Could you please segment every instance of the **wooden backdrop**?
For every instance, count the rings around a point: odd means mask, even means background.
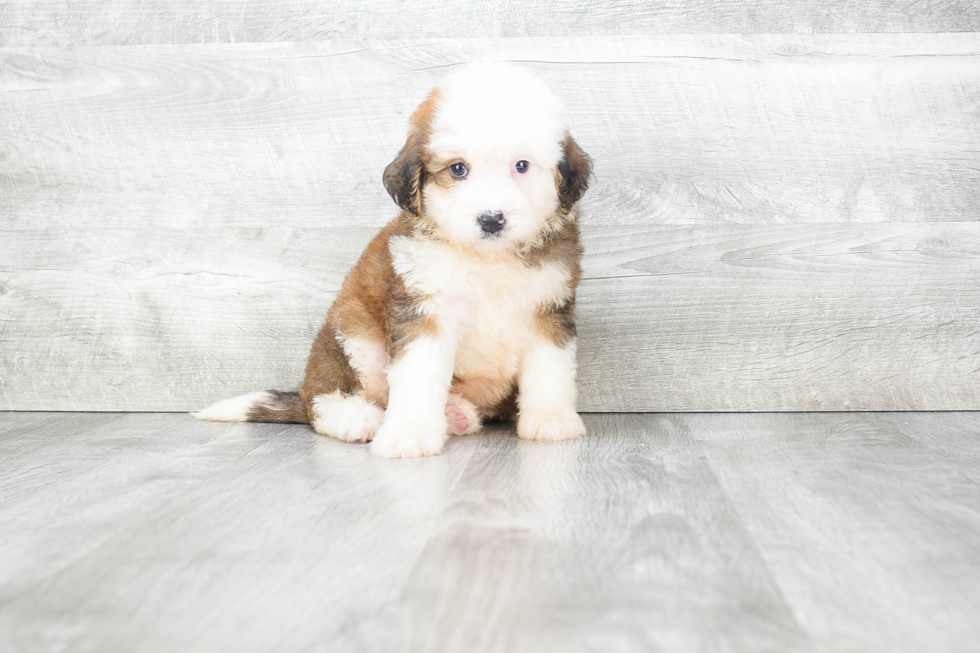
[[[246,390],[297,387],[310,343],[347,270],[376,230],[397,212],[381,185],[381,172],[401,145],[408,115],[443,73],[465,61],[492,57],[522,62],[546,78],[566,102],[576,137],[596,162],[596,182],[583,203],[587,257],[579,304],[581,409],[600,411],[858,410],[980,409],[980,6],[973,0],[898,4],[851,1],[596,2],[320,0],[27,1],[0,3],[0,409],[187,410]]]

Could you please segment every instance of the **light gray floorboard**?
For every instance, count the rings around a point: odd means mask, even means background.
[[[365,447],[347,446],[315,436],[307,427],[285,427],[196,424],[187,416],[153,417],[194,432],[199,448],[153,464],[152,455],[123,455],[106,469],[119,487],[100,488],[111,511],[90,516],[90,527],[104,537],[82,554],[62,549],[49,553],[49,558],[73,558],[68,566],[31,587],[26,579],[14,587],[27,589],[0,611],[0,632],[14,650],[46,650],[64,645],[76,651],[222,650],[227,646],[241,650],[337,650],[321,643],[342,639],[344,631],[394,597],[435,524],[437,514],[478,441],[462,441],[445,457],[387,467],[368,457]],[[130,452],[172,445],[176,433],[154,433],[131,434]],[[37,491],[57,506],[63,492],[76,492],[82,487],[72,474]],[[24,531],[35,538],[46,539],[28,514],[5,515],[3,531]],[[229,450],[230,461],[207,451],[229,438],[240,441]],[[204,476],[190,487],[183,486],[190,465]],[[138,500],[147,487],[157,489],[152,501]],[[118,503],[136,502],[120,520]]]
[[[980,420],[976,419],[974,413],[929,413],[901,412],[899,413],[880,413],[867,418],[880,420],[880,428],[893,430],[924,445],[942,453],[947,458],[956,462],[958,471],[980,484]]]
[[[811,651],[808,635],[801,629],[694,442],[681,416],[589,415],[590,438],[556,445],[516,441],[511,430],[498,432],[478,449],[442,517],[442,527],[428,544],[401,599],[413,608],[413,651],[556,651]]]
[[[71,413],[68,419],[66,413],[50,412],[36,413],[6,413],[0,417],[0,432],[3,436],[0,440],[0,454],[9,460],[16,456],[50,447],[64,446],[64,442],[59,439],[51,439],[51,434],[62,429],[76,437],[87,434],[93,430],[103,429],[108,424],[120,419],[119,413]]]
[[[126,414],[104,414],[101,422],[87,424],[76,415],[63,415],[25,433],[34,446],[6,447],[13,434],[0,435],[0,460],[4,461],[0,481],[0,524],[10,525],[0,543],[0,603],[61,572],[68,564],[85,556],[147,515],[153,515],[169,500],[258,446],[273,427],[263,426],[256,429],[234,429],[215,440],[204,425],[166,415]]]
[[[6,436],[10,434],[9,438],[0,439],[0,445],[8,440],[15,441],[24,437],[37,425],[52,419],[63,419],[63,415],[58,413],[40,412],[21,412],[5,411],[0,413],[0,436]]]
[[[443,457],[411,461],[374,460],[363,445],[348,445],[316,436],[307,426],[201,424],[184,415],[120,415],[99,425],[71,413],[53,417],[0,414],[0,445],[22,433],[45,443],[35,450],[0,450],[0,647],[6,651],[471,651],[844,651],[879,652],[973,651],[980,636],[980,487],[968,474],[979,451],[980,414],[585,415],[590,434],[581,441],[553,444],[521,442],[508,424],[452,442]]]
[[[859,653],[871,650],[973,652],[980,638],[980,496],[980,485],[964,473],[968,465],[940,454],[911,437],[909,427],[899,430],[875,414],[801,414],[729,415],[690,415],[688,422],[717,477],[801,623],[822,650]],[[936,428],[927,415],[918,418],[916,432]],[[978,426],[980,413],[960,414],[959,418]],[[980,441],[974,440],[973,452],[980,451]]]

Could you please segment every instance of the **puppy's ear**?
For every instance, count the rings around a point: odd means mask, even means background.
[[[385,169],[383,177],[385,188],[394,201],[404,210],[417,216],[420,212],[422,187],[424,183],[424,168],[422,160],[424,146],[419,137],[413,130],[409,135],[404,145],[397,156]]]
[[[440,89],[434,89],[415,111],[409,120],[410,126],[406,142],[394,160],[386,167],[383,177],[385,188],[397,204],[404,210],[418,216],[421,210],[422,190],[426,180],[425,160],[426,148],[432,129],[432,125],[441,95]]]
[[[564,212],[568,212],[584,194],[588,187],[592,172],[591,158],[582,150],[574,139],[567,132],[562,144],[563,155],[557,166],[556,175],[556,183],[560,207]]]

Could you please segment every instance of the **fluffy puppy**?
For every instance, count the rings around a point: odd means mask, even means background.
[[[203,420],[311,423],[316,432],[350,442],[372,442],[371,452],[383,457],[414,457],[441,453],[449,436],[475,433],[486,419],[519,414],[517,429],[520,438],[553,441],[581,437],[586,430],[576,410],[576,332],[573,312],[581,258],[577,203],[587,189],[592,163],[569,133],[560,102],[542,82],[520,67],[504,64],[476,64],[449,75],[413,113],[405,145],[384,172],[384,186],[403,211],[374,238],[347,277],[313,346],[300,392],[257,392],[219,402],[195,414]]]

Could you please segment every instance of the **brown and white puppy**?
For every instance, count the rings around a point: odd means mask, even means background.
[[[195,414],[202,419],[224,421],[307,422],[319,433],[352,442],[372,441],[371,452],[384,457],[414,457],[441,453],[450,434],[463,435],[477,431],[485,419],[519,413],[517,432],[521,438],[553,441],[580,437],[586,432],[576,409],[576,332],[573,312],[582,256],[576,204],[586,190],[591,172],[590,159],[570,136],[559,99],[526,70],[509,64],[474,64],[448,76],[413,113],[405,145],[383,174],[385,187],[403,211],[374,238],[346,279],[313,346],[304,381],[298,393],[258,392],[222,401]]]

